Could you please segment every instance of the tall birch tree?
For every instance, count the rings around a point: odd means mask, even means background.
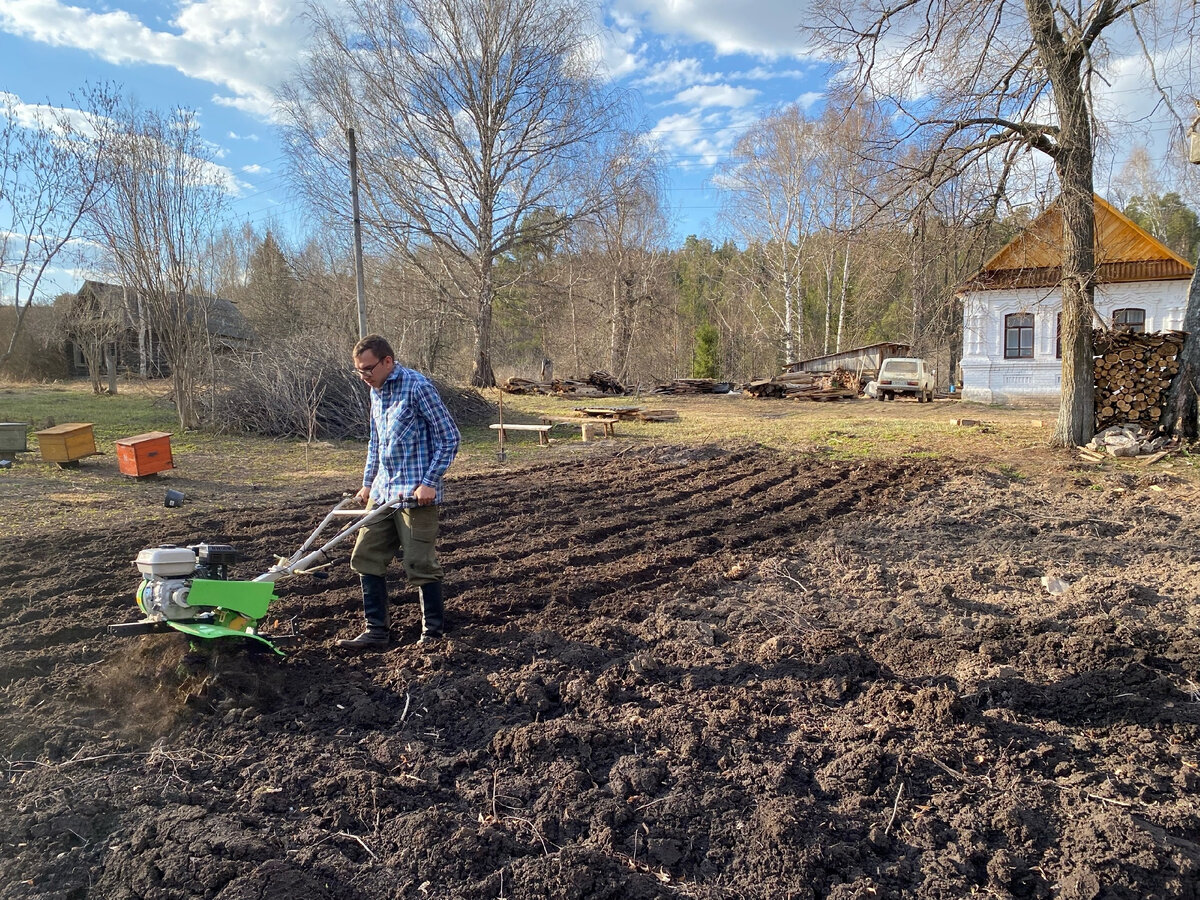
[[[804,339],[801,282],[807,242],[816,221],[814,192],[819,181],[820,152],[813,124],[807,121],[800,107],[792,103],[759,121],[736,143],[718,177],[723,193],[722,216],[747,244],[760,245],[771,286],[779,291],[779,302],[767,304],[776,318],[785,365],[796,361]]]

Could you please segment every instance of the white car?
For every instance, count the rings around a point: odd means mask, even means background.
[[[895,357],[886,360],[882,363],[877,380],[877,399],[881,401],[888,399],[895,399],[896,394],[915,394],[919,402],[931,402],[934,396],[935,386],[934,376],[929,365],[924,359]]]

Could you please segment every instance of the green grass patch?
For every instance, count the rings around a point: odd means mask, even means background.
[[[21,385],[0,387],[0,421],[28,423],[32,432],[56,425],[72,423],[91,423],[98,444],[153,431],[178,432],[178,423],[173,406],[167,401],[165,393],[149,390],[141,386],[115,395],[92,394],[89,388],[72,383],[68,386]]]

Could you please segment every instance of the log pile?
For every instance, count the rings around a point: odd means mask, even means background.
[[[723,393],[728,393],[731,388],[731,384],[727,382],[720,382],[710,378],[700,378],[698,379],[676,379],[669,383],[656,386],[649,392],[655,394]]]
[[[539,394],[565,396],[601,396],[622,395],[627,393],[624,387],[608,373],[597,371],[586,377],[562,380],[557,379],[547,382],[542,382],[516,377],[509,378],[499,387],[503,392],[515,394]]]
[[[1102,430],[1114,425],[1132,423],[1156,430],[1159,424],[1167,391],[1179,367],[1177,359],[1185,334],[1177,331],[1149,334],[1098,331],[1094,333],[1094,350],[1096,429]]]
[[[802,372],[789,372],[766,379],[753,381],[743,387],[743,391],[756,398],[778,398],[809,401],[833,401],[854,398],[860,393],[859,376],[841,369],[833,373],[821,374]]]

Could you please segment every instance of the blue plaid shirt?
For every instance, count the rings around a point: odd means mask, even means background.
[[[460,441],[460,432],[431,381],[420,373],[397,365],[379,390],[371,388],[371,429],[362,484],[370,488],[371,499],[378,505],[394,499],[411,497],[418,486],[424,484],[437,489],[436,503],[442,503],[443,476],[456,455]]]

